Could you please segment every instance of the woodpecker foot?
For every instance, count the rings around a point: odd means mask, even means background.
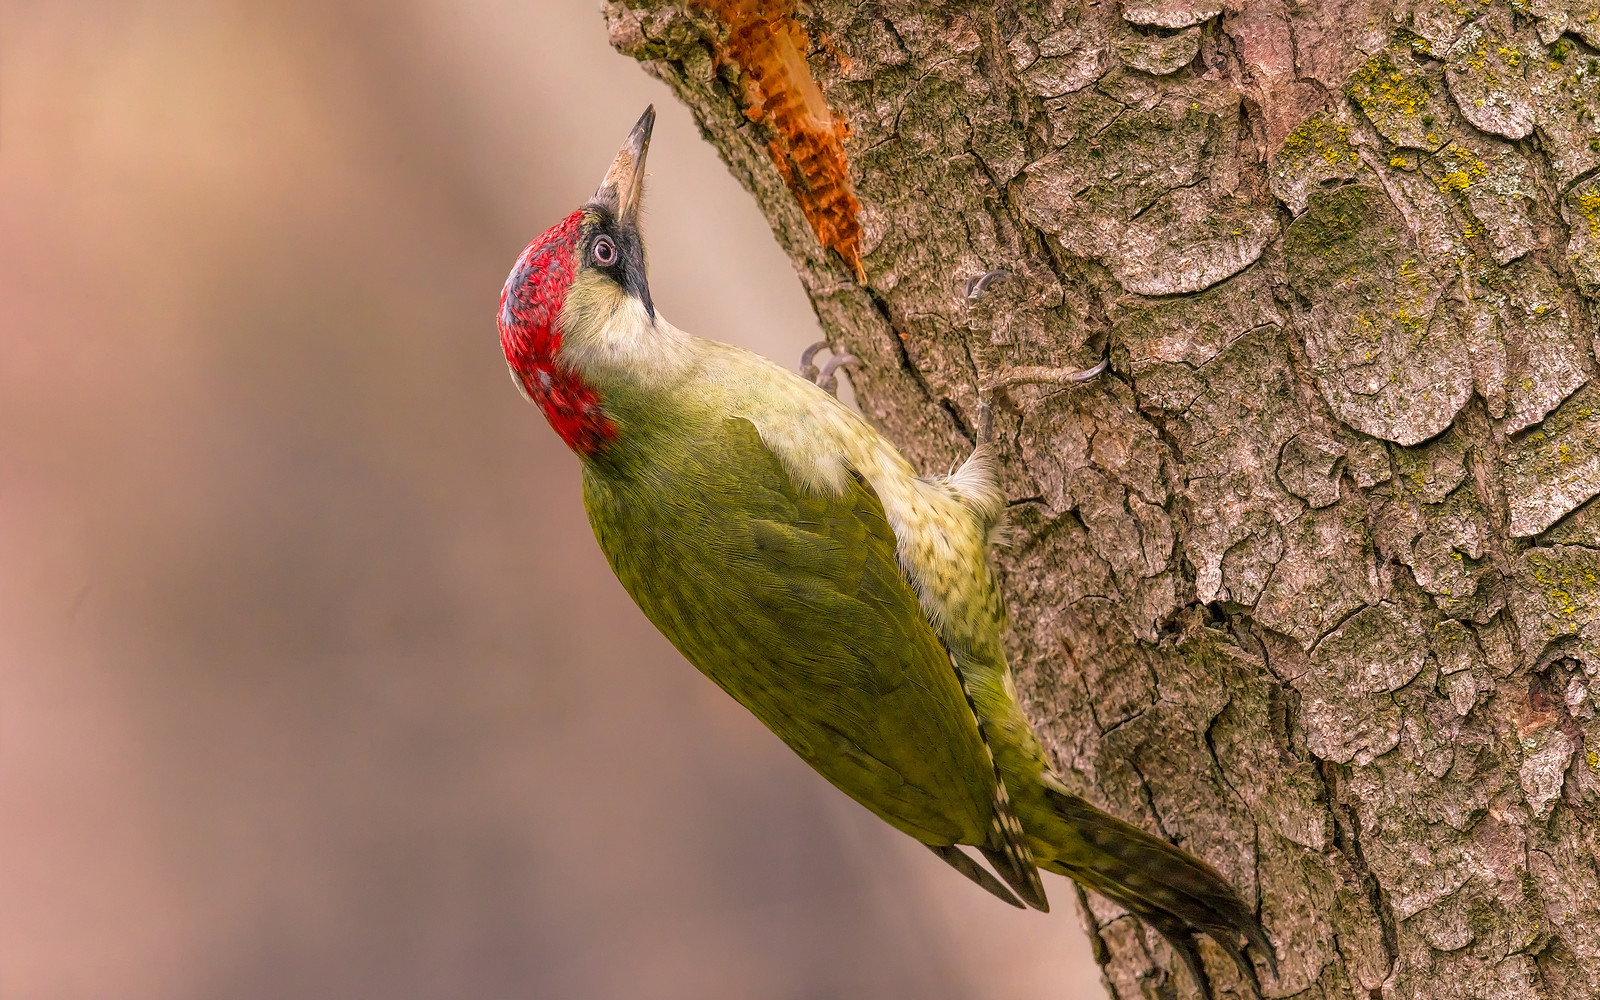
[[[976,443],[980,445],[987,443],[992,439],[993,419],[992,397],[995,392],[1015,385],[1030,384],[1053,384],[1066,386],[1090,380],[1107,370],[1110,359],[1108,355],[1090,369],[1076,370],[1038,366],[1025,366],[1010,369],[981,378],[978,387],[980,397],[976,431]],[[991,285],[999,279],[1014,277],[1013,273],[1003,269],[995,269],[968,279],[965,286],[965,297],[969,306],[982,299]]]
[[[806,348],[802,353],[800,361],[800,372],[801,376],[814,383],[831,395],[837,395],[838,384],[836,372],[840,368],[860,363],[858,358],[848,353],[833,353],[819,369],[814,360],[817,353],[825,349],[832,352],[833,350],[827,341],[819,341]]]
[[[965,291],[968,302],[975,302],[981,299],[986,292],[989,285],[1002,278],[1011,277],[1012,273],[1003,269],[995,269],[967,280]]]
[[[980,385],[981,390],[987,392],[1016,385],[1029,384],[1045,384],[1070,385],[1090,380],[1106,371],[1109,364],[1109,356],[1105,356],[1099,363],[1089,369],[1077,370],[1037,366],[1024,366],[1010,369],[987,377]]]
[[[1071,385],[1091,380],[1108,369],[1108,356],[1091,368],[1077,371],[1067,369],[1027,366],[1007,370],[984,378],[979,385],[979,403],[975,443],[981,445],[991,441],[993,432],[993,396],[995,392],[1015,385],[1028,384],[1046,384]]]

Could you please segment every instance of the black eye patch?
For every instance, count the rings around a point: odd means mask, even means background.
[[[650,317],[654,320],[654,309],[648,286],[643,244],[637,229],[618,222],[605,212],[597,211],[600,218],[587,242],[584,253],[586,266],[606,275],[630,295],[640,300]]]

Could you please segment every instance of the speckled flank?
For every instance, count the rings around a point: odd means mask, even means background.
[[[898,539],[901,564],[917,591],[929,618],[937,624],[948,645],[961,646],[993,636],[1000,628],[988,601],[988,536],[997,515],[994,483],[982,483],[983,459],[940,483],[919,477],[901,455],[854,412],[823,391],[800,380],[787,371],[762,359],[742,365],[761,371],[761,379],[746,386],[753,401],[743,404],[735,397],[732,412],[748,417],[797,481],[820,489],[841,490],[851,470],[862,475],[877,493]]]

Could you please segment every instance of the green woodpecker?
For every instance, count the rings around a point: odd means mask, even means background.
[[[582,461],[584,503],[597,539],[619,580],[645,614],[686,658],[754,714],[829,782],[1006,902],[1048,909],[1038,868],[1067,876],[1134,912],[1167,938],[1207,996],[1210,991],[1196,948],[1197,933],[1210,935],[1253,981],[1241,941],[1274,961],[1262,927],[1225,878],[1199,859],[1107,814],[1066,790],[1020,708],[1001,645],[1007,617],[987,558],[1005,503],[986,444],[949,477],[924,479],[861,417],[822,389],[760,356],[682,332],[656,313],[649,291],[639,221],[645,157],[655,112],[647,108],[589,202],[525,248],[503,288],[498,325],[513,381]],[[977,847],[1005,884],[960,848]]]

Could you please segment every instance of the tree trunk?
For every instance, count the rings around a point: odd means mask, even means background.
[[[995,423],[1014,530],[999,559],[1013,618],[1011,650],[1020,693],[1061,772],[1088,798],[1208,859],[1258,905],[1282,962],[1269,997],[1566,998],[1600,995],[1600,730],[1590,693],[1600,673],[1600,500],[1600,391],[1593,350],[1600,282],[1600,8],[1593,0],[1187,0],[811,3],[798,10],[747,0],[631,0],[606,5],[613,43],[672,85],[771,221],[835,346],[862,359],[851,375],[863,411],[922,468],[943,473],[971,448],[981,385],[1025,366],[1088,367],[1108,351],[1112,370],[1082,386],[1018,385],[996,392]],[[1156,934],[1092,895],[1084,916],[1114,998],[1189,996],[1190,982]],[[1215,979],[1247,993],[1219,951],[1206,952]],[[978,301],[965,294],[973,278],[1000,269]]]

